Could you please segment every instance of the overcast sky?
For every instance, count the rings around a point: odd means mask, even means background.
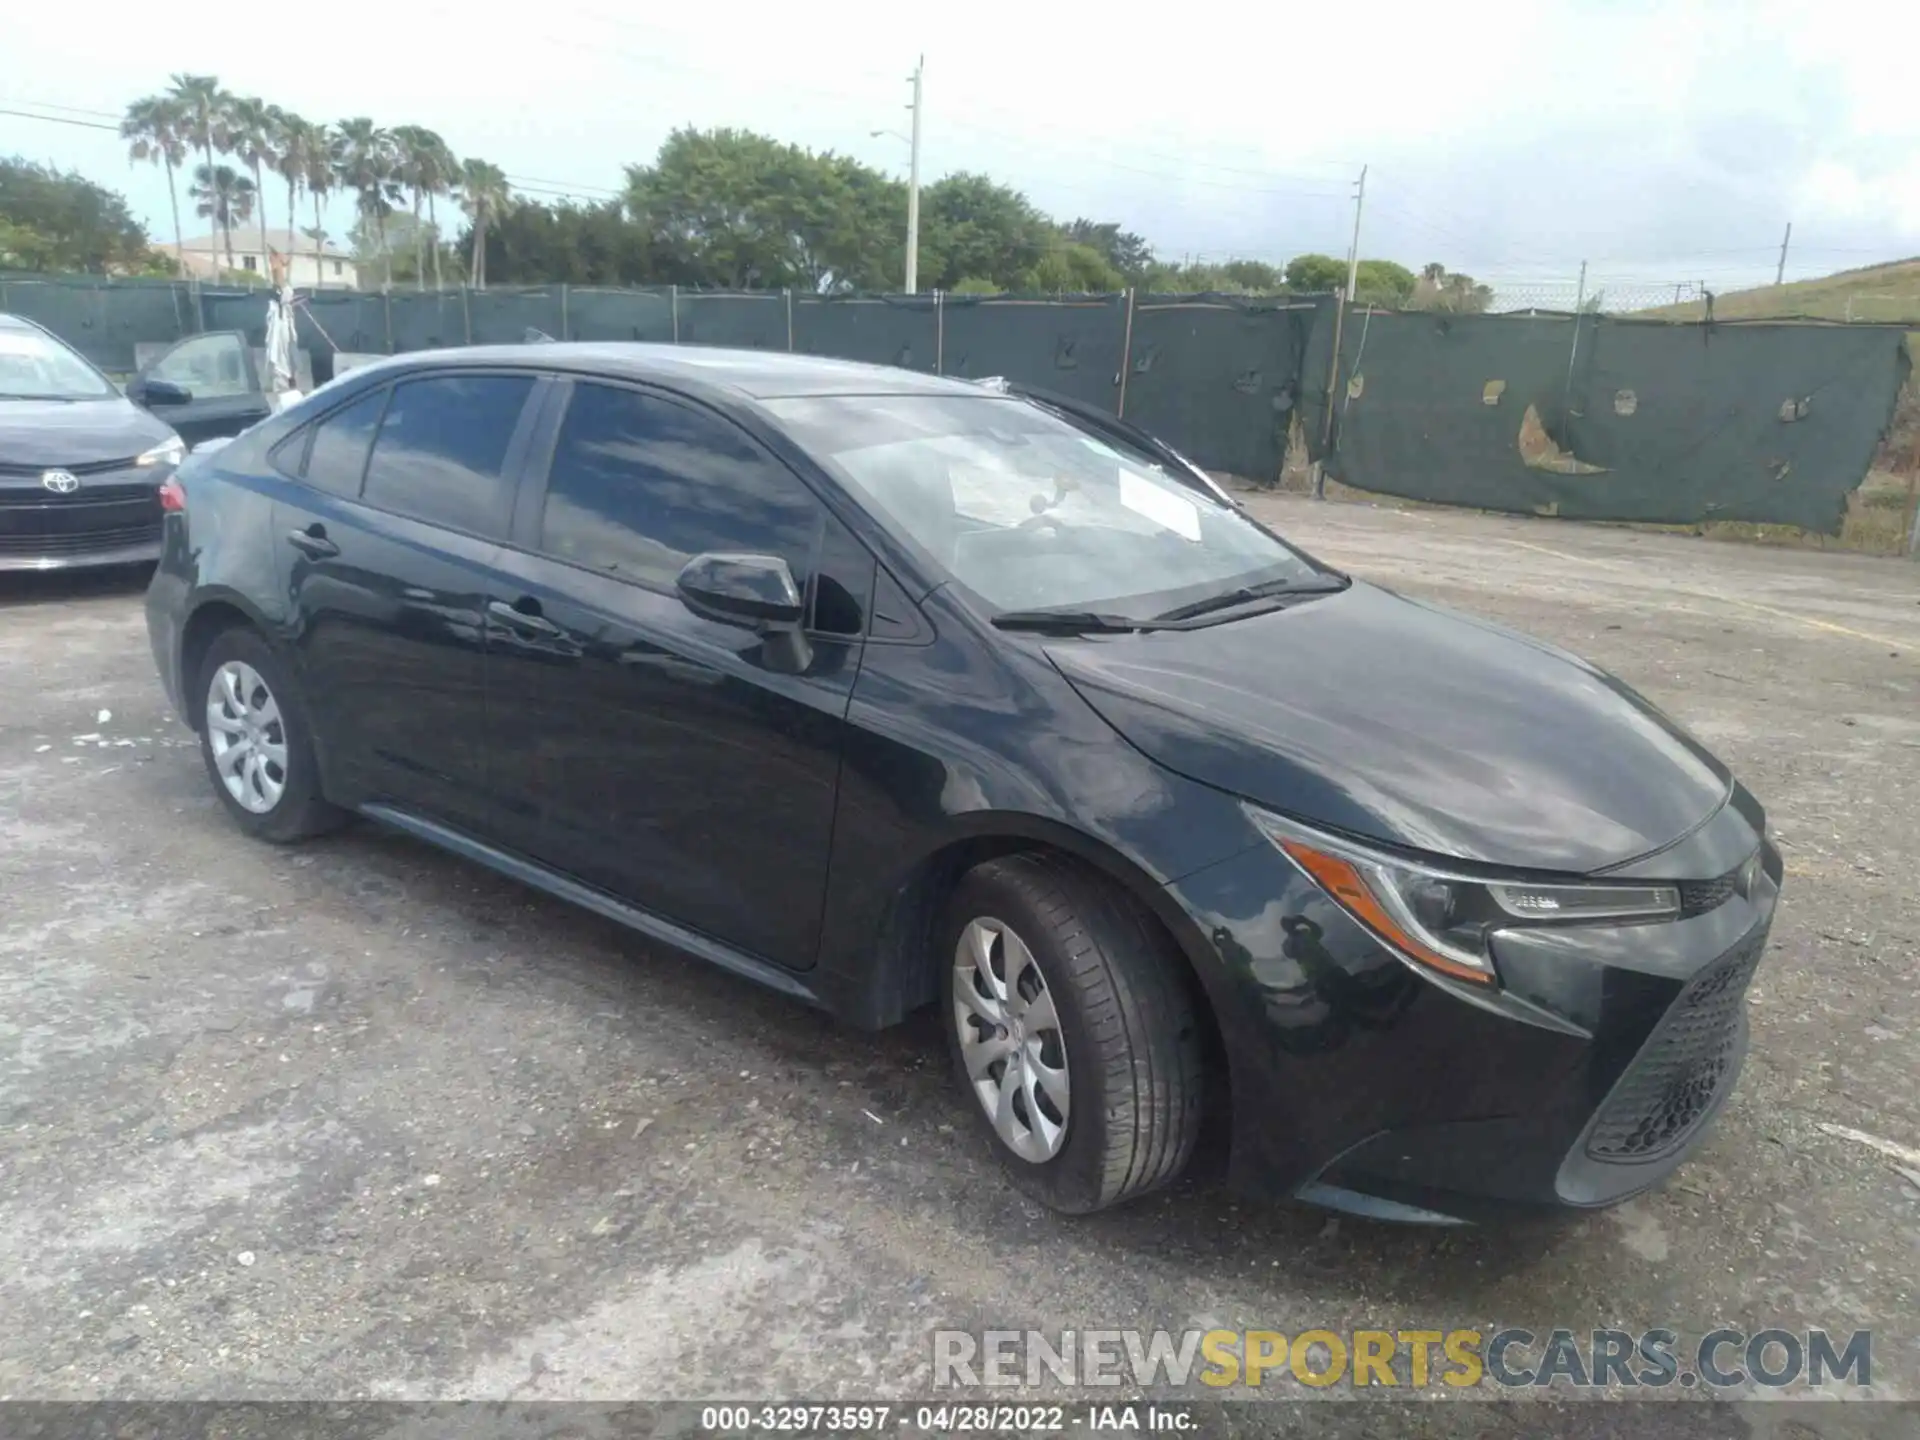
[[[99,121],[180,71],[203,72],[316,120],[361,115],[437,128],[460,154],[489,157],[519,182],[598,198],[621,185],[623,162],[647,159],[673,127],[739,125],[905,172],[905,143],[870,131],[908,128],[906,77],[918,53],[926,54],[924,177],[973,168],[1019,186],[1051,214],[1121,220],[1169,257],[1285,259],[1304,250],[1345,251],[1359,166],[1369,165],[1362,252],[1417,266],[1431,259],[1499,281],[1572,281],[1586,258],[1596,285],[1740,284],[1769,279],[1785,223],[1794,222],[1790,278],[1920,253],[1920,5],[1907,0],[1716,3],[1555,0],[1448,7],[1392,1],[1311,9],[1208,0],[1119,10],[996,0],[946,7],[831,0],[806,6],[733,3],[639,10],[614,0],[212,8],[98,0],[82,9],[15,4],[0,31],[0,107]],[[123,190],[159,240],[172,234],[164,185],[107,132],[0,114],[0,151],[56,161]],[[282,15],[284,46],[235,17]],[[271,219],[283,224],[284,191],[270,186]],[[344,232],[351,218],[342,203],[329,226]]]

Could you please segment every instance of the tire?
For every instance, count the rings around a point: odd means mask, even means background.
[[[1181,959],[1146,911],[1106,878],[1062,856],[1029,854],[988,861],[964,875],[949,901],[941,930],[942,1010],[951,1061],[965,1104],[1012,1180],[1024,1193],[1058,1211],[1078,1214],[1100,1210],[1166,1185],[1182,1173],[1201,1130],[1204,1079],[1200,1028]]]
[[[203,658],[192,703],[197,704],[202,758],[218,799],[243,832],[259,839],[284,845],[337,828],[348,817],[322,797],[305,700],[289,668],[258,632],[238,625],[215,635]]]

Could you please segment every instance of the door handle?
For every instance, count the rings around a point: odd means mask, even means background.
[[[531,597],[522,597],[519,601],[512,603],[496,599],[490,601],[487,608],[490,614],[523,631],[544,635],[558,635],[562,633],[560,626],[547,619],[540,613],[539,602]]]
[[[340,555],[340,547],[328,538],[323,524],[316,521],[304,529],[295,529],[288,532],[287,540],[299,551],[311,558],[317,559],[334,557]]]

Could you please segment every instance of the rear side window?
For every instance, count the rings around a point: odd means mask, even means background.
[[[324,490],[349,497],[358,497],[371,441],[388,397],[383,387],[329,415],[314,427],[303,476],[307,483]],[[298,451],[298,437],[284,445]]]
[[[811,568],[822,512],[819,502],[794,475],[756,446],[746,434],[718,416],[656,396],[599,384],[581,383],[575,387],[552,460],[542,525],[542,550],[556,558],[659,587],[669,587],[691,556],[709,551],[769,554],[786,560],[803,588]]]
[[[367,503],[446,527],[484,535],[504,535],[511,512],[510,480],[503,475],[507,451],[534,383],[532,377],[507,375],[446,375],[396,384],[373,446],[363,495]]]

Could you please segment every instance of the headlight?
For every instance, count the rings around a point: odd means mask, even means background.
[[[177,465],[184,459],[187,452],[185,442],[176,435],[138,456],[134,463],[140,467],[150,467],[164,465]]]
[[[1583,921],[1670,918],[1679,913],[1677,887],[1626,883],[1538,884],[1521,880],[1489,880],[1414,861],[1329,836],[1249,806],[1245,812],[1276,846],[1351,916],[1404,959],[1459,980],[1488,985],[1498,983],[1490,952],[1490,937],[1495,930]]]

